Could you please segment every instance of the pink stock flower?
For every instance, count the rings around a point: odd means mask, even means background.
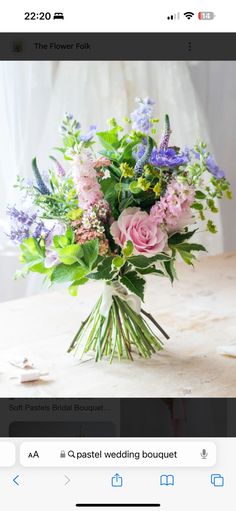
[[[91,154],[88,151],[82,150],[79,155],[74,156],[73,164],[74,178],[76,186],[78,193],[79,201],[79,205],[82,209],[86,209],[95,204],[103,198],[103,194],[97,179],[97,174],[95,168],[95,163],[92,158]]]
[[[96,176],[96,173],[94,169],[94,162],[90,153],[84,149],[82,149],[80,153],[81,154],[76,154],[73,158],[73,166],[74,176],[75,182],[79,182],[80,178],[85,177]]]
[[[151,218],[154,218],[158,225],[163,224],[167,230],[167,232],[181,231],[183,228],[192,223],[194,218],[191,206],[194,201],[195,193],[194,188],[186,184],[181,183],[176,180],[173,180],[168,186],[165,195],[157,202],[153,205],[150,211]]]
[[[137,207],[131,207],[124,210],[119,217],[117,221],[113,222],[110,229],[112,235],[115,241],[119,246],[124,247],[127,241],[129,240],[133,243],[134,249],[134,254],[141,254],[150,257],[164,250],[167,240],[167,235],[162,228],[159,227],[155,221],[156,220],[146,212]]]

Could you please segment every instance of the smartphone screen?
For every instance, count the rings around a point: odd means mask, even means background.
[[[235,410],[235,280],[236,276],[235,177],[234,159],[236,104],[236,62],[234,18],[219,5],[197,6],[192,3],[187,8],[172,2],[160,7],[151,0],[149,6],[120,2],[118,7],[102,0],[97,4],[69,6],[42,2],[36,6],[4,7],[0,27],[0,414],[1,503],[5,511],[55,509],[66,511],[78,508],[161,509],[165,511],[234,508]]]

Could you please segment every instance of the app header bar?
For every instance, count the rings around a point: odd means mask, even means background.
[[[69,33],[65,34],[59,33],[54,34],[32,33],[6,33],[0,35],[0,60],[111,60],[185,60],[236,60],[236,33],[226,34],[200,34],[182,33],[178,34],[170,33],[142,33],[117,34],[111,33]]]

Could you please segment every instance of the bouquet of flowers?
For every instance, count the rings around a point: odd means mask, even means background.
[[[170,146],[171,131],[169,117],[165,116],[164,125],[160,138],[157,129],[158,120],[153,115],[153,100],[137,98],[137,108],[129,118],[125,118],[122,126],[113,118],[108,121],[108,130],[99,132],[93,124],[84,135],[80,123],[70,114],[66,114],[61,125],[62,146],[57,148],[66,162],[62,165],[54,156],[50,156],[52,164],[47,173],[40,173],[35,158],[32,163],[34,179],[31,183],[18,176],[17,184],[24,207],[7,207],[12,222],[8,235],[12,241],[19,244],[22,269],[16,273],[16,277],[25,276],[30,272],[39,272],[49,284],[69,283],[69,291],[74,297],[83,285],[90,281],[104,280],[104,290],[93,309],[82,323],[69,348],[69,352],[76,352],[80,355],[93,350],[96,362],[104,356],[112,361],[114,356],[132,360],[135,350],[141,357],[149,357],[163,347],[162,336],[169,337],[153,316],[143,308],[146,274],[169,279],[172,284],[176,276],[175,262],[178,256],[188,265],[193,265],[197,252],[206,250],[204,246],[192,241],[197,230],[195,225],[197,217],[204,222],[208,231],[215,234],[216,228],[207,210],[213,214],[217,213],[215,198],[231,197],[230,188],[223,171],[217,166],[205,143],[199,143],[192,149]]]

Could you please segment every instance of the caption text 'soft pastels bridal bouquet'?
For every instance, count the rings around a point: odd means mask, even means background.
[[[114,356],[132,360],[134,351],[143,357],[149,357],[163,347],[162,336],[169,337],[153,316],[143,308],[146,275],[156,276],[159,280],[159,295],[161,291],[161,279],[166,278],[173,282],[176,277],[175,263],[178,256],[187,264],[193,265],[198,251],[206,251],[203,246],[192,241],[197,230],[194,225],[197,217],[204,222],[207,230],[213,233],[217,230],[207,211],[217,213],[215,198],[231,197],[229,184],[203,142],[191,149],[170,146],[171,131],[169,117],[165,117],[163,132],[159,138],[157,127],[158,121],[152,114],[153,102],[149,99],[137,98],[137,107],[130,117],[124,119],[124,127],[120,126],[114,118],[109,119],[107,131],[99,131],[92,125],[87,133],[83,135],[79,122],[70,114],[66,114],[60,129],[63,145],[57,148],[67,163],[62,165],[54,156],[50,156],[52,165],[46,174],[40,173],[35,158],[32,163],[34,178],[32,183],[19,176],[16,185],[21,194],[21,201],[26,207],[7,207],[11,220],[10,239],[19,244],[23,268],[16,276],[25,276],[30,272],[39,272],[49,284],[69,282],[69,291],[73,296],[89,281],[104,280],[104,290],[93,309],[81,325],[69,349],[80,356],[85,352],[94,351],[96,362],[104,356],[112,361]]]

